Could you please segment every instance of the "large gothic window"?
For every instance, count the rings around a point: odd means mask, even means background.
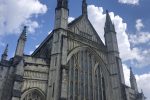
[[[83,49],[84,50],[79,50],[79,51],[74,53],[70,58],[68,62],[68,79],[67,81],[68,85],[67,85],[68,87],[66,88],[68,92],[66,98],[68,100],[106,100],[105,95],[105,89],[103,76],[102,71],[102,65],[100,61],[96,58],[94,54],[92,54],[89,50]],[[63,83],[62,86],[63,88]]]
[[[24,93],[23,95],[24,95],[21,100],[45,100],[45,96],[39,91],[35,89],[34,90],[30,90]]]

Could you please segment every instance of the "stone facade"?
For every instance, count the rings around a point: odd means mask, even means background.
[[[120,60],[116,34],[114,26],[110,18],[108,11],[106,12],[105,35],[105,45],[102,41],[93,27],[88,18],[87,11],[87,5],[86,0],[83,0],[82,5],[82,15],[80,16],[70,23],[68,23],[68,16],[69,12],[68,5],[68,0],[57,0],[57,5],[55,13],[55,24],[54,29],[34,52],[30,55],[24,55],[24,48],[26,40],[26,28],[25,26],[18,40],[15,56],[7,61],[7,57],[8,45],[2,55],[0,63],[0,100],[145,100],[144,94],[141,92],[140,94],[138,91],[136,80],[132,71],[130,79],[131,83],[131,87],[125,86],[124,76],[123,72],[121,58]]]

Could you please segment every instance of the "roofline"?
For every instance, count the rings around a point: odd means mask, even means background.
[[[88,23],[89,21],[91,28],[92,26],[92,30],[97,34],[95,34],[98,38],[98,39],[103,45],[104,46],[105,46],[103,42],[95,29],[88,18],[88,16],[86,16],[88,20]],[[68,27],[71,27],[73,24],[78,22],[81,18],[85,16],[86,15],[81,15],[78,17],[70,23],[69,22]]]
[[[35,49],[35,51],[30,55],[33,56],[37,53],[37,52],[45,43],[45,42],[49,40],[49,38],[51,38],[54,32],[54,30],[45,38],[47,39],[43,39],[45,40],[38,46],[39,47]]]

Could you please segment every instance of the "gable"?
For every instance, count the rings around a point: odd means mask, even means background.
[[[81,16],[79,17],[72,22],[71,23],[70,22],[68,26],[69,30],[76,34],[78,34],[84,37],[86,37],[86,38],[96,42],[100,43],[104,45],[98,34],[95,30],[87,17],[88,16]]]
[[[42,57],[42,58],[46,58],[48,56],[48,53],[51,53],[51,52],[47,52],[47,51],[51,51],[52,45],[51,45],[52,44],[53,33],[54,33],[53,31],[44,39],[44,41],[38,46],[38,48],[36,48],[36,50],[30,55],[35,57]],[[49,55],[50,55],[50,54]]]

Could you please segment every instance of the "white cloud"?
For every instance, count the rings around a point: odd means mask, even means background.
[[[138,5],[139,4],[139,0],[118,0],[119,3],[127,4]]]
[[[139,32],[135,34],[130,34],[129,37],[130,37],[130,41],[133,45],[137,45],[149,43],[150,41],[150,32]]]
[[[141,19],[137,19],[136,21],[136,25],[135,26],[138,32],[139,31],[144,27],[144,26]]]
[[[136,52],[130,48],[130,43],[128,38],[128,34],[126,33],[127,25],[128,24],[124,23],[122,18],[118,15],[114,15],[114,14],[115,13],[111,12],[109,13],[111,18],[115,25],[115,28],[117,33],[118,43],[119,47],[120,55],[123,61],[124,61],[135,58],[138,56]],[[104,42],[104,26],[105,22],[106,14],[105,15],[102,7],[97,7],[93,5],[89,5],[88,8],[88,15],[91,22],[96,30],[99,34],[99,35]]]
[[[30,56],[34,51],[29,51]]]
[[[38,27],[39,26],[37,22],[30,19],[34,16],[39,16],[37,15],[46,13],[47,9],[46,5],[44,5],[38,0],[0,0],[0,16],[1,14],[0,19],[0,35],[11,34],[18,33],[18,32],[22,26],[26,24],[29,25],[29,30],[30,32],[34,32],[34,29]]]
[[[68,20],[69,23],[73,21],[75,18],[73,17],[69,17]]]
[[[134,65],[137,67],[141,67],[145,66],[149,67],[150,63],[150,49],[145,49],[147,50],[141,50],[139,53],[139,55],[140,59],[136,59],[137,61],[138,62]]]
[[[48,33],[48,35],[51,34],[52,30],[51,29]]]
[[[144,94],[147,98],[147,100],[150,100],[150,94],[149,96],[150,87],[150,83],[149,85],[150,81],[150,72],[148,73],[147,73],[140,75],[135,75],[137,82],[137,84],[140,92],[141,89],[143,89]],[[126,66],[128,65],[123,64],[123,67],[125,79],[126,85],[130,86],[130,80],[129,82],[130,74],[130,69]]]
[[[28,29],[27,30],[32,33],[34,33],[36,28],[40,27],[39,26],[38,22],[29,20],[28,19],[25,23],[26,26],[28,26]]]
[[[150,42],[150,36],[149,32],[141,32],[137,35],[130,35],[130,42],[129,39],[127,31],[126,33],[127,25],[127,24],[123,22],[123,20],[119,15],[115,15],[113,14],[115,13],[111,12],[109,13],[113,23],[115,24],[115,27],[117,35],[118,45],[120,53],[120,57],[121,57],[123,61],[133,61],[135,66],[137,67],[141,67],[148,66],[150,64],[148,60],[149,60],[150,56],[150,49],[144,50],[140,48],[135,46],[132,49],[130,43],[131,42],[133,44],[138,43],[136,44],[142,43],[146,43]],[[88,15],[91,22],[98,33],[102,40],[103,42],[104,40],[104,29],[106,14],[105,15],[102,7],[97,7],[93,5],[89,5],[88,8]],[[145,54],[144,51],[147,51]]]
[[[129,82],[130,75],[130,71],[128,67],[126,66],[128,65],[123,64],[123,68],[125,81],[126,85],[130,86],[130,80]]]
[[[145,32],[141,31],[141,28],[145,27],[144,26],[144,24],[143,24],[141,19],[137,19],[136,22],[136,26],[135,24],[137,31],[135,34],[131,34],[129,35],[130,41],[134,49],[135,47],[136,49],[136,51],[137,55],[135,59],[136,63],[134,65],[137,67],[149,66],[150,64],[149,60],[150,56],[150,49],[149,45],[150,41],[150,32]]]
[[[36,48],[40,47],[39,46],[39,44],[34,47]]]
[[[149,85],[150,81],[150,72],[145,74],[139,75],[135,75],[136,77],[139,89],[139,90],[142,89],[144,93],[147,98],[146,100],[150,100],[150,94],[149,96],[150,87],[150,83]]]
[[[96,30],[104,43],[104,25],[106,16],[107,15],[103,14],[103,8],[101,7],[97,7],[93,5],[89,5],[88,8],[88,15],[89,19]]]

